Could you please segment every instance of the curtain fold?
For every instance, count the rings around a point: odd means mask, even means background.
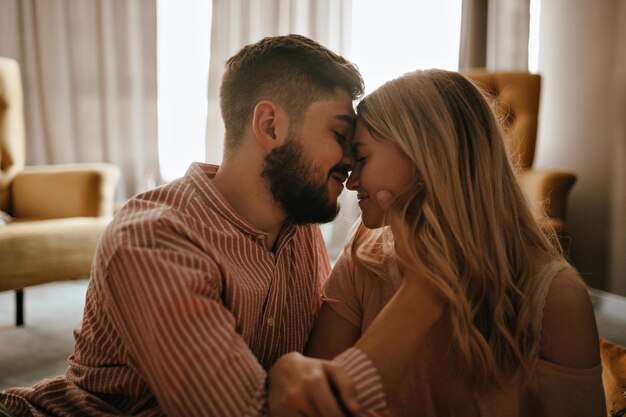
[[[123,175],[118,197],[124,199],[144,189],[147,177],[158,179],[156,80],[156,0],[0,0],[0,55],[16,59],[20,64],[23,78],[26,131],[26,165],[53,164],[106,161],[121,167]]]
[[[461,34],[459,54],[459,69],[464,70],[475,68],[485,68],[487,61],[487,32],[488,10],[488,0],[463,0],[462,5],[461,28]]]
[[[462,71],[472,68],[485,68],[491,71],[528,71],[528,53],[530,10],[530,0],[463,0],[459,62],[459,67]]]

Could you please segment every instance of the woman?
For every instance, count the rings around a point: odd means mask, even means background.
[[[362,216],[326,284],[325,299],[307,348],[307,355],[328,359],[356,344],[399,287],[408,271],[430,288],[423,293],[441,303],[444,312],[424,338],[397,390],[387,390],[387,399],[395,416],[546,416],[559,415],[602,416],[604,411],[597,329],[587,289],[576,271],[565,261],[553,241],[541,232],[517,183],[496,116],[483,94],[461,74],[439,70],[411,72],[380,87],[359,104],[353,147],[356,161],[347,188],[357,192]]]

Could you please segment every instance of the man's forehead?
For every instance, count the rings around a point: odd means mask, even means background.
[[[333,122],[344,122],[351,125],[354,125],[356,121],[356,116],[351,105],[347,106],[330,100],[328,101],[321,101],[313,103],[309,108],[308,113],[316,115],[316,117],[322,117]]]
[[[350,117],[351,124],[355,115],[354,107],[352,99],[350,95],[345,91],[341,89],[336,89],[334,93],[319,101],[323,106],[327,106],[328,109],[332,109],[331,112],[337,116],[341,115]]]
[[[348,94],[342,91],[335,92],[336,93],[311,103],[306,113],[312,117],[325,119],[330,122],[344,122],[353,126],[355,122],[356,118],[353,102]]]

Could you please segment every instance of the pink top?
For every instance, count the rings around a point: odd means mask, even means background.
[[[572,395],[592,395],[595,380],[601,377],[601,365],[587,369],[568,368],[539,359],[535,377],[529,389],[523,390],[512,385],[504,391],[487,392],[475,397],[467,393],[467,382],[455,376],[451,363],[453,353],[449,348],[450,330],[442,319],[433,328],[401,387],[393,397],[387,398],[393,415],[405,417],[414,416],[430,417],[441,416],[476,416],[495,417],[536,416],[540,410],[548,416],[553,405],[545,403],[539,404],[534,399],[533,391],[549,386],[556,403],[563,404],[562,398],[568,398]],[[356,273],[356,267],[349,257],[341,255],[324,287],[324,301],[337,313],[363,331],[367,328],[400,286],[402,278],[394,262],[388,261],[389,280],[366,273]],[[553,262],[541,271],[542,284],[534,300],[542,311],[549,288],[555,275],[565,268],[572,268],[564,262]],[[558,415],[564,415],[560,409]]]
[[[0,401],[16,416],[102,416],[125,415],[148,416],[255,416],[267,414],[266,387],[267,371],[279,356],[290,351],[302,351],[321,301],[321,287],[329,272],[329,264],[319,227],[286,225],[280,233],[275,254],[267,248],[268,235],[251,226],[232,209],[211,182],[217,166],[193,164],[183,178],[135,197],[118,213],[102,238],[94,261],[82,323],[75,330],[76,343],[66,375],[41,382],[30,388],[14,388],[0,393]],[[380,379],[370,360],[359,350],[351,349],[336,358],[357,384],[358,400],[374,412],[385,408]]]

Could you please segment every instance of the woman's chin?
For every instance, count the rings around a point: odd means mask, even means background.
[[[384,226],[382,219],[383,218],[377,218],[375,219],[365,215],[366,214],[362,213],[361,219],[364,226],[369,229],[376,229],[380,228]]]

